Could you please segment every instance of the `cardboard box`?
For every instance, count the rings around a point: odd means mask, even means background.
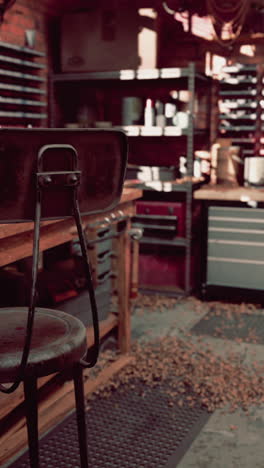
[[[139,63],[138,50],[139,17],[137,9],[132,4],[115,8],[110,7],[93,9],[88,11],[75,13],[66,14],[62,17],[61,24],[61,68],[62,72],[74,72],[107,71],[137,68]]]

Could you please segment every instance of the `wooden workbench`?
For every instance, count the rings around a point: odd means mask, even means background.
[[[200,188],[194,192],[194,198],[198,200],[202,200],[204,201],[208,200],[227,201],[248,202],[253,201],[260,202],[264,202],[264,188],[245,187],[239,186],[234,186],[222,184],[216,185],[205,185]]]
[[[87,395],[94,390],[97,385],[108,379],[131,359],[126,354],[130,348],[130,319],[129,296],[130,268],[131,264],[130,257],[131,253],[129,232],[130,226],[130,219],[135,213],[135,200],[142,196],[142,191],[138,189],[124,188],[120,201],[116,208],[108,212],[82,217],[84,226],[98,222],[104,224],[106,218],[110,216],[112,220],[123,215],[127,217],[127,227],[120,236],[117,245],[117,264],[118,278],[117,282],[118,310],[117,315],[110,314],[106,320],[100,322],[100,337],[104,336],[112,329],[117,327],[120,359],[100,374],[95,382],[89,380],[85,382],[85,391]],[[25,421],[23,414],[23,389],[21,385],[12,395],[0,394],[0,466],[26,446],[27,440]],[[17,224],[0,224],[0,267],[32,255],[33,223],[21,223]],[[41,399],[39,406],[39,428],[40,434],[48,430],[74,408],[73,382],[67,382],[63,384],[53,384],[52,393],[48,392],[46,396]],[[76,235],[75,221],[71,218],[42,222],[40,237],[40,252],[72,240]],[[53,375],[38,379],[38,385],[41,394],[51,383],[51,378],[56,379]],[[87,339],[89,346],[93,346],[93,329],[87,328]],[[88,375],[89,371],[84,371]]]

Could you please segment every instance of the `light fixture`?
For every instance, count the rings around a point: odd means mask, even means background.
[[[25,31],[25,45],[30,48],[34,48],[35,44],[36,36],[36,30],[34,29],[28,29],[26,30]]]

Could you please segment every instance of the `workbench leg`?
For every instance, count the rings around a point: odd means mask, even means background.
[[[39,468],[39,459],[38,436],[38,408],[37,385],[37,379],[33,377],[24,381],[24,392],[25,398],[26,418],[27,423],[28,443],[29,449],[30,467],[33,468]]]
[[[119,321],[118,328],[118,344],[119,350],[123,353],[129,352],[131,339],[131,323],[129,299],[130,283],[131,250],[131,242],[129,232],[131,223],[128,219],[126,228],[119,236],[117,253],[118,251],[117,260],[118,282],[118,292],[117,290],[118,300]]]
[[[138,278],[139,258],[139,241],[137,240],[133,240],[132,243],[132,251],[131,272],[131,279],[130,294],[130,298],[134,298],[137,297],[138,293]]]
[[[84,395],[83,374],[82,368],[78,364],[73,370],[74,387],[75,393],[76,413],[77,425],[78,429],[79,447],[80,454],[81,468],[88,468],[88,449],[87,434],[85,414],[85,399]]]

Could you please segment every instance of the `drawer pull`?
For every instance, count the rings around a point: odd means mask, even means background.
[[[209,261],[218,262],[227,262],[232,263],[247,264],[260,265],[264,265],[264,260],[255,260],[241,259],[229,258],[221,257],[217,257],[209,256],[208,259]]]
[[[100,238],[101,238],[107,235],[108,233],[109,235],[110,229],[108,228],[104,228],[106,229],[102,229],[97,232],[97,237]]]
[[[128,220],[130,217],[129,215],[123,214],[125,213],[121,210],[118,210],[118,217],[117,215],[116,220],[119,224],[119,222]]]
[[[232,217],[214,216],[209,216],[209,221],[226,221],[235,222],[258,223],[262,224],[264,223],[264,219],[254,218],[248,218]]]
[[[106,272],[105,272],[100,275],[98,275],[96,283],[98,284],[96,285],[101,285],[105,283],[108,279],[115,278],[117,275],[114,273],[110,271]]]
[[[263,235],[264,234],[263,230],[249,229],[241,229],[233,228],[209,227],[208,231],[211,232],[225,232],[238,233],[255,234],[259,234]]]
[[[115,258],[116,256],[115,252],[113,251],[106,251],[108,252],[104,252],[98,255],[97,259],[97,263],[101,264],[105,262],[108,258]]]
[[[210,239],[209,238],[208,243],[213,244],[223,244],[228,245],[245,246],[249,246],[264,247],[264,242],[245,241],[235,240],[216,239]]]
[[[143,235],[143,229],[139,227],[137,228],[133,227],[135,228],[130,229],[128,233],[132,240],[137,241],[141,239]]]
[[[132,218],[132,222],[136,222],[139,220],[147,220],[162,221],[167,220],[165,221],[170,221],[175,222],[176,219],[177,221],[178,216],[160,215],[155,215],[137,214]]]

